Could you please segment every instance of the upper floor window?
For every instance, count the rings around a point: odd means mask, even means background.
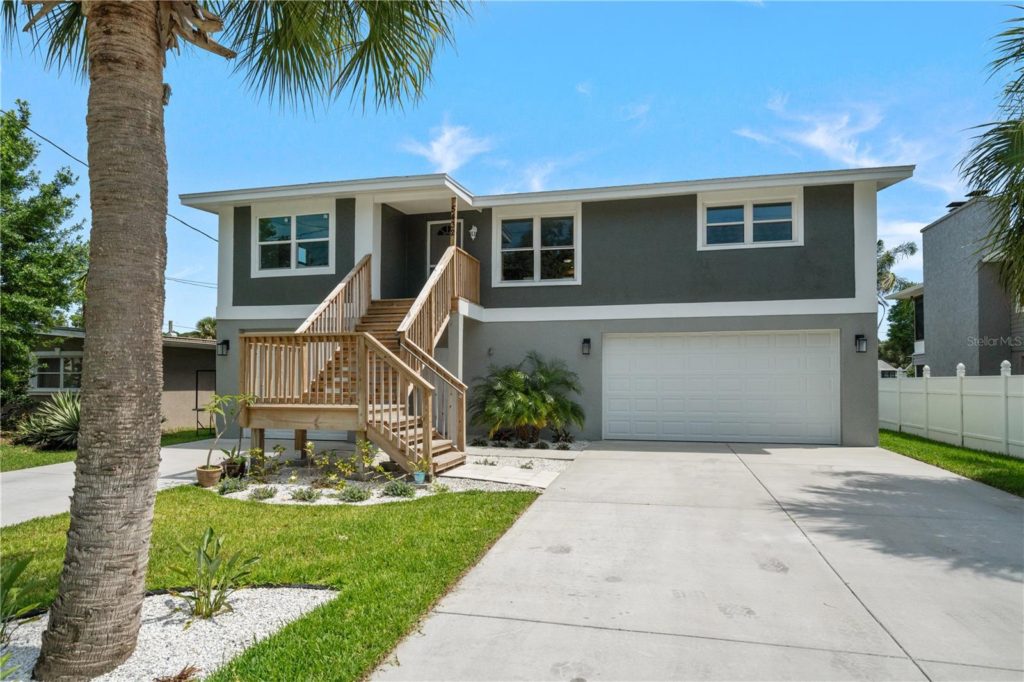
[[[310,211],[274,211],[268,209],[254,216],[253,277],[283,275],[332,274],[334,270],[332,247],[333,237],[333,220],[330,212]]]
[[[698,250],[799,245],[803,244],[802,223],[802,194],[789,190],[785,192],[770,191],[763,199],[752,198],[745,199],[733,193],[726,195],[709,194],[701,195],[698,200],[699,213]]]
[[[573,205],[564,210],[504,217],[496,216],[495,261],[493,282],[494,286],[509,285],[529,285],[578,284],[580,280],[580,256],[579,247],[580,225],[578,205]]]
[[[40,391],[54,391],[69,390],[76,391],[81,387],[82,357],[82,352],[41,352],[33,355],[34,366],[30,382],[30,389]]]

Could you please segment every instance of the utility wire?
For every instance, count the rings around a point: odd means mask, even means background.
[[[215,284],[202,282],[198,282],[176,278],[168,276],[164,278],[168,281],[183,284],[199,287],[200,288],[214,289],[218,288]]]
[[[88,168],[88,163],[74,155],[56,143],[33,129],[27,125],[23,125],[24,128],[40,139],[46,142],[70,158]],[[219,241],[211,235],[169,212],[167,212],[167,216],[216,243]],[[5,110],[0,109],[0,113],[9,113]]]

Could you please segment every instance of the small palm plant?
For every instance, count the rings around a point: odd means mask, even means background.
[[[582,407],[571,396],[582,392],[579,377],[560,360],[547,360],[535,352],[530,352],[520,364],[491,368],[487,376],[477,380],[473,388],[470,409],[474,422],[488,428],[488,436],[492,437],[502,431],[512,431],[517,438],[531,442],[536,441],[541,430],[548,427],[559,433],[572,425],[583,426],[585,416]]]
[[[217,536],[212,528],[208,528],[202,536],[199,546],[192,551],[182,547],[193,558],[187,566],[174,568],[175,572],[183,577],[192,589],[192,592],[177,594],[189,603],[192,615],[197,618],[208,619],[223,611],[232,610],[228,599],[237,589],[240,582],[251,573],[251,569],[259,560],[259,556],[242,559],[238,553],[222,557],[223,537]]]
[[[16,438],[19,442],[45,449],[77,449],[81,409],[79,394],[71,392],[60,392],[53,395],[19,425]]]

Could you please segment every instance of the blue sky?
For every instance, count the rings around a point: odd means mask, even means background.
[[[914,179],[880,193],[880,236],[888,242],[919,238],[918,229],[945,212],[945,204],[963,194],[955,169],[973,134],[968,128],[993,118],[1000,80],[987,80],[994,36],[1014,11],[1005,5],[981,3],[831,4],[785,3],[683,4],[492,3],[476,6],[473,18],[458,25],[456,50],[446,50],[435,63],[434,80],[422,101],[397,112],[357,112],[344,99],[314,112],[293,111],[255,97],[220,57],[188,50],[169,59],[166,77],[174,92],[166,112],[171,212],[214,234],[216,217],[178,205],[178,193],[252,186],[447,171],[477,194],[908,163],[919,166]],[[17,97],[30,101],[34,128],[84,159],[86,152],[86,87],[72,75],[46,71],[25,40],[3,57],[1,103],[6,110]],[[168,276],[208,282],[216,281],[216,245],[172,221],[168,221]],[[169,281],[165,314],[179,328],[215,311],[215,292]],[[89,218],[86,171],[44,144],[39,164],[45,176],[63,164],[81,172],[79,216]],[[920,280],[920,256],[899,268],[905,276]]]

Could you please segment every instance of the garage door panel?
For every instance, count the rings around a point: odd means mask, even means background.
[[[839,384],[838,333],[833,331],[667,334],[605,337],[603,345],[604,435],[611,438],[812,442],[835,443],[839,441]]]

